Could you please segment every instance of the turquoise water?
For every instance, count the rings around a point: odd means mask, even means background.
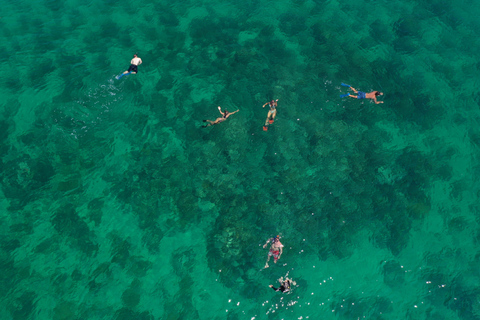
[[[0,20],[1,108],[0,271],[0,314],[7,319],[480,319],[480,250],[478,160],[480,142],[478,78],[480,51],[480,3],[472,1],[237,1],[130,2],[126,1],[13,1],[4,3]],[[280,261],[263,270],[268,251],[261,246],[275,234],[281,234],[285,249]],[[382,90],[384,104],[338,97],[348,91],[342,81],[364,91]],[[276,293],[267,286],[286,274],[298,283],[290,294]],[[240,111],[215,127],[201,128],[202,120],[218,118],[217,106]],[[272,99],[279,99],[277,119],[266,132],[262,128],[268,111],[260,106]],[[143,60],[138,73],[115,81],[115,76],[126,70],[135,51]]]

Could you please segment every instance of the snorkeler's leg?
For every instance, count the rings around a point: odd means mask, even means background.
[[[201,126],[204,128],[210,126],[214,124],[213,121],[209,120],[203,120],[203,122],[209,122],[209,124]]]
[[[270,110],[267,115],[266,122],[265,120],[265,125],[266,127],[269,123],[269,122],[271,115],[272,112]]]
[[[350,93],[349,97],[351,97],[355,99],[359,98],[358,97],[354,95],[351,95]]]

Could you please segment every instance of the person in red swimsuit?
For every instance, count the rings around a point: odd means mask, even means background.
[[[276,263],[278,259],[280,259],[282,252],[283,254],[283,249],[284,245],[279,241],[280,237],[278,234],[276,237],[268,239],[266,243],[263,246],[264,249],[270,242],[271,244],[267,258],[267,260],[264,268],[268,268],[269,267],[268,263],[272,255],[274,258],[274,263]]]

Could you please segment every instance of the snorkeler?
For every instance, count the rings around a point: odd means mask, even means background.
[[[276,237],[268,239],[266,243],[263,246],[264,249],[270,242],[271,244],[267,258],[267,260],[264,268],[268,268],[269,267],[268,262],[269,261],[271,256],[275,257],[274,258],[274,263],[276,263],[278,259],[280,259],[282,252],[283,254],[283,249],[284,245],[279,241],[280,237],[278,234]]]
[[[138,57],[135,53],[131,61],[131,64],[128,70],[123,73],[124,74],[131,73],[136,74],[138,71],[138,66],[143,63],[142,62],[141,58]]]
[[[345,86],[351,88],[357,95],[350,94],[346,94],[339,96],[342,98],[348,96],[357,99],[372,99],[377,104],[383,103],[383,101],[377,101],[377,96],[379,96],[383,95],[383,93],[378,91],[374,91],[367,93],[356,90],[356,89],[349,85],[343,83],[340,85]]]
[[[222,117],[218,118],[214,121],[208,120],[203,120],[203,122],[209,122],[209,124],[201,126],[203,127],[203,128],[217,124],[224,121],[230,116],[234,114],[239,111],[239,110],[229,113],[226,109],[222,112],[221,108],[219,105],[218,108],[219,111],[222,115]]]
[[[289,292],[291,289],[291,285],[296,285],[296,282],[291,279],[290,280],[287,276],[284,281],[282,276],[281,278],[277,280],[279,281],[281,285],[279,288],[275,288],[273,285],[269,285],[269,287],[276,291],[281,291],[282,293]]]
[[[132,74],[132,73],[135,74],[138,72],[138,64],[139,66],[142,62],[141,58],[138,57],[137,54],[134,54],[134,56],[132,60],[131,59],[131,64],[128,70],[117,76],[116,77],[117,80],[121,79],[124,75],[125,76]]]
[[[278,104],[278,99],[276,100],[272,100],[269,102],[265,103],[262,107],[263,108],[268,104],[270,109],[269,109],[265,123],[264,127],[263,127],[265,131],[268,130],[268,124],[272,124],[274,121],[277,111],[276,109]]]

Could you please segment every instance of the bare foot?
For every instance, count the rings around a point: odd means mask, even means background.
[[[264,267],[264,268],[268,268],[269,266],[267,262]]]

